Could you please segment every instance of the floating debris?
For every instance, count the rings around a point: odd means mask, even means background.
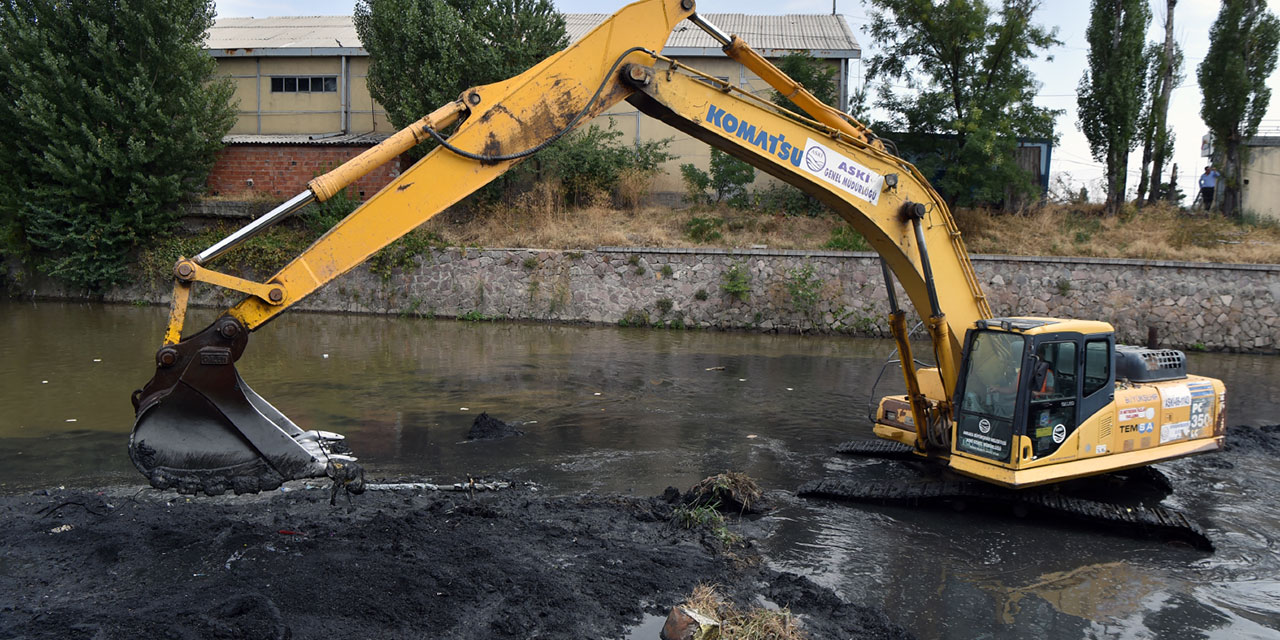
[[[483,412],[474,420],[466,439],[470,441],[479,440],[495,440],[524,434],[524,432],[516,427],[516,423],[509,424],[490,416],[485,412]]]
[[[64,524],[57,527],[52,528],[49,532],[53,534],[61,533],[73,530],[73,526],[69,524]]]
[[[705,371],[721,371],[725,370],[725,366],[718,366],[716,367],[710,367],[705,369]]]

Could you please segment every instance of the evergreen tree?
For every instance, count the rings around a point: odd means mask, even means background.
[[[1145,101],[1145,72],[1147,67],[1144,52],[1145,34],[1150,15],[1146,0],[1093,0],[1091,17],[1086,36],[1089,43],[1088,66],[1079,84],[1077,102],[1080,128],[1088,140],[1093,157],[1106,165],[1106,212],[1114,215],[1125,198],[1128,155],[1136,147],[1139,137],[1138,121]]]
[[[1054,118],[1061,112],[1034,105],[1037,84],[1026,62],[1037,55],[1036,51],[1059,43],[1055,32],[1030,22],[1039,4],[1036,0],[1003,0],[994,12],[985,0],[870,0],[871,16],[870,33],[881,52],[869,60],[868,79],[881,81],[877,105],[890,113],[889,127],[931,139],[931,149],[914,157],[924,175],[929,176],[950,205],[1000,202],[1011,187],[1015,195],[1035,193],[1030,175],[1016,164],[1015,153],[1019,138],[1054,138]],[[905,82],[915,93],[894,92],[892,82]]]
[[[1222,212],[1227,215],[1236,214],[1240,204],[1240,190],[1242,182],[1241,149],[1243,141],[1255,134],[1267,110],[1271,93],[1265,82],[1276,68],[1278,43],[1280,39],[1280,22],[1262,0],[1224,0],[1220,12],[1211,29],[1209,51],[1196,72],[1203,94],[1201,116],[1224,149]]]
[[[9,250],[26,251],[42,271],[94,292],[124,280],[130,251],[170,227],[175,219],[174,204],[202,189],[223,137],[235,120],[231,82],[214,80],[216,63],[202,48],[204,34],[213,23],[214,11],[211,0],[0,0],[0,234],[10,234]]]
[[[357,0],[354,10],[354,23],[362,44],[371,57],[368,84],[372,96],[384,106],[393,125],[401,129],[446,103],[456,100],[465,89],[513,77],[568,45],[564,19],[549,0],[499,0],[495,2],[476,0]]]

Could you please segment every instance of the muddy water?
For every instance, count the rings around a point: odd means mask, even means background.
[[[881,473],[887,463],[846,460],[829,454],[835,443],[871,434],[865,415],[872,385],[893,346],[887,341],[693,332],[678,332],[290,314],[254,335],[239,368],[247,381],[302,426],[344,432],[374,477],[425,476],[444,482],[490,473],[535,481],[556,492],[603,490],[651,495],[725,469],[744,470],[770,488],[791,490],[805,480],[837,472]],[[877,605],[922,637],[1199,638],[1280,637],[1280,508],[1280,462],[1259,454],[1233,457],[1234,469],[1207,457],[1161,465],[1179,487],[1169,502],[1206,522],[1220,551],[1212,556],[1153,543],[978,514],[955,514],[783,498],[765,545],[777,567],[804,572],[858,602]],[[9,456],[0,469],[0,490],[7,493],[58,484],[83,486],[141,482],[124,450],[133,415],[127,395],[149,377],[165,314],[162,309],[44,303],[0,305],[0,443]],[[1232,424],[1280,423],[1275,387],[1280,357],[1192,354],[1191,369],[1227,381]],[[466,432],[479,411],[523,424],[526,436],[497,442],[465,443]],[[899,377],[890,370],[879,392],[899,392]]]

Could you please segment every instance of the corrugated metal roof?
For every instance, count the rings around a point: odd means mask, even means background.
[[[332,146],[371,146],[377,144],[389,137],[390,133],[351,133],[334,135],[296,134],[233,134],[222,137],[223,144],[307,145]]]
[[[263,18],[221,18],[208,32],[206,46],[215,55],[341,55],[368,55],[361,47],[351,16],[291,16]],[[705,18],[726,32],[740,36],[765,56],[787,51],[806,50],[823,57],[858,58],[860,47],[845,19],[836,15],[756,15],[730,13],[726,14],[704,14]],[[688,21],[682,21],[673,32],[662,51],[668,55],[713,55],[721,48],[711,37]],[[575,42],[612,14],[565,14],[567,34]]]
[[[207,34],[206,48],[213,50],[226,49],[291,48],[360,48],[361,44],[350,16],[295,16],[289,17],[255,18],[219,18]]]
[[[756,15],[736,13],[710,13],[700,15],[723,31],[741,37],[754,48],[762,51],[778,49],[783,50],[853,51],[861,49],[843,16],[822,14]],[[678,24],[667,41],[665,51],[673,48],[720,49],[720,45],[709,35],[687,20]],[[571,41],[580,38],[612,14],[566,14],[566,27]]]

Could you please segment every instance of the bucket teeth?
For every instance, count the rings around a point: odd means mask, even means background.
[[[168,349],[177,355],[159,362],[155,376],[134,398],[138,411],[130,443],[130,458],[156,489],[174,489],[183,494],[221,495],[229,490],[237,494],[273,490],[287,480],[326,477],[326,467],[332,460],[355,461],[340,434],[322,431],[304,431],[248,386],[233,365],[243,351],[246,332],[222,330],[232,319],[224,317],[203,331]]]

